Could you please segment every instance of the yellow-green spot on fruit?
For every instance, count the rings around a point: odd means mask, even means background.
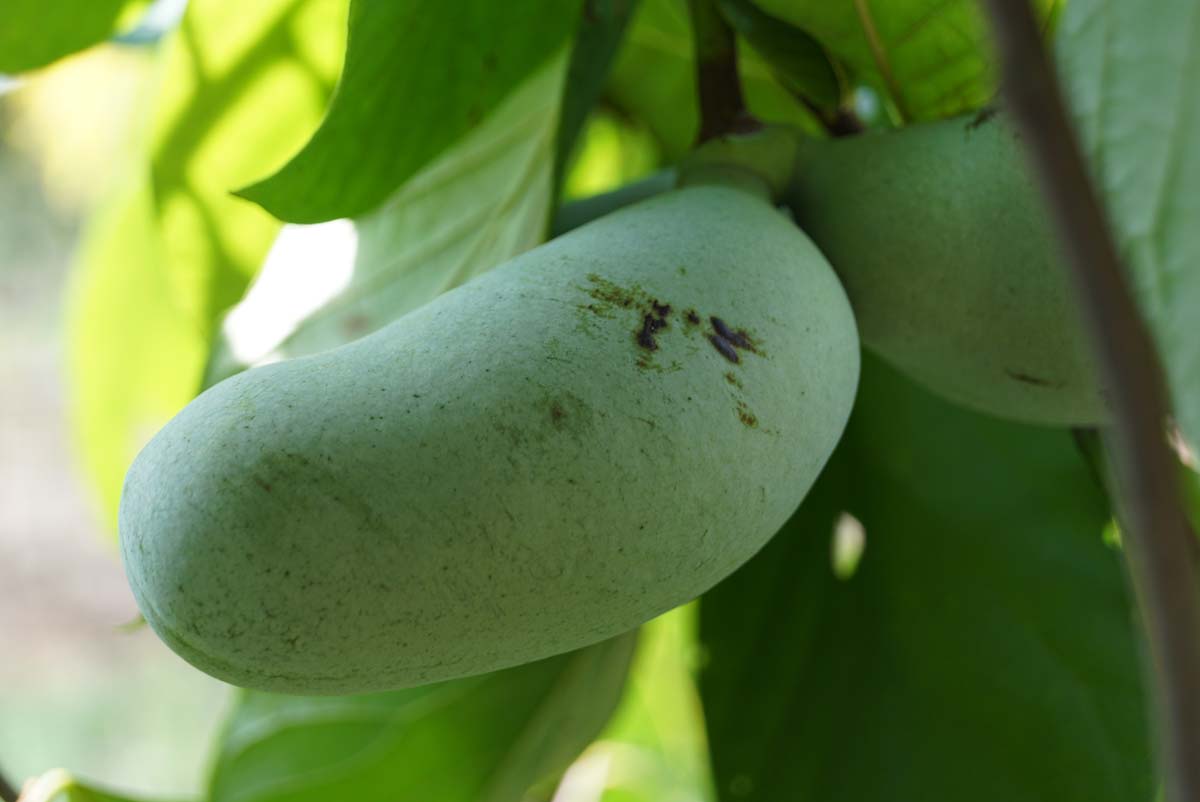
[[[349,693],[408,686],[504,668],[598,642],[696,597],[747,560],[777,531],[802,499],[842,433],[858,382],[858,340],[848,301],[827,262],[795,225],[761,198],[736,189],[701,185],[675,191],[620,211],[520,256],[361,340],[317,355],[253,369],[210,388],[172,420],[141,453],[127,476],[119,519],[129,583],[148,622],[183,658],[230,683],[288,693]],[[741,358],[736,367],[704,338],[723,336]],[[639,340],[648,314],[664,325],[650,325],[653,350]],[[638,362],[646,354],[668,369],[646,371]],[[725,375],[733,369],[742,385],[734,391]],[[769,356],[750,352],[755,343],[769,346]]]
[[[851,299],[864,344],[929,388],[956,402],[1002,417],[1053,425],[1090,425],[1106,422],[1108,411],[1052,232],[1014,133],[1002,115],[984,114],[830,141],[810,141],[804,147],[788,199],[799,222],[838,272]]]

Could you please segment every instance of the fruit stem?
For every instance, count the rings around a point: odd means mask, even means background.
[[[762,126],[746,110],[739,77],[735,33],[720,14],[715,0],[688,0],[689,15],[692,27],[700,116],[699,144],[728,134],[753,132]]]
[[[1200,802],[1200,673],[1200,589],[1196,569],[1197,547],[1184,506],[1173,456],[1166,440],[1167,395],[1156,349],[1128,289],[1107,220],[1074,137],[1055,74],[1028,2],[985,0],[1001,62],[1003,87],[1010,107],[1024,134],[1023,139],[1064,252],[1067,266],[1113,410],[1113,424],[1103,434],[1112,468],[1126,557],[1149,643],[1160,760],[1167,802]]]

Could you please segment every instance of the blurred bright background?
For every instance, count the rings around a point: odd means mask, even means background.
[[[17,781],[61,765],[95,780],[158,796],[191,795],[200,786],[208,757],[208,744],[225,707],[228,689],[182,663],[145,627],[127,626],[137,620],[137,610],[124,579],[114,543],[80,468],[69,424],[70,389],[66,382],[64,314],[71,295],[71,260],[84,216],[114,179],[129,144],[135,98],[146,78],[149,55],[133,47],[104,46],[63,62],[20,84],[8,84],[0,98],[0,645],[0,768]]]

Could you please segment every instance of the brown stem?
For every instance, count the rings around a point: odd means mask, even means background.
[[[16,802],[19,796],[18,792],[8,780],[4,774],[0,772],[0,802]]]
[[[717,9],[715,0],[689,0],[688,7],[692,26],[700,113],[699,144],[724,135],[757,130],[760,126],[747,112],[743,98],[737,62],[736,37]]]
[[[1153,673],[1160,757],[1168,802],[1200,802],[1200,592],[1194,564],[1196,544],[1182,502],[1174,461],[1166,443],[1165,426],[1168,404],[1155,347],[1128,290],[1108,223],[1071,129],[1055,75],[1033,15],[1026,0],[985,0],[998,48],[1007,103],[1022,130],[1028,156],[1035,168],[1052,218],[1111,403],[1114,421],[1104,435],[1113,469],[1126,554],[1149,643]]]

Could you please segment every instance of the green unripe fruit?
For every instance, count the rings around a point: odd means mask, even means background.
[[[897,131],[829,141],[811,141],[805,146],[788,199],[800,224],[835,267],[852,302],[863,342],[891,363],[945,397],[984,412],[1028,422],[1061,425],[1102,424],[1109,416],[1054,238],[1014,133],[1001,119],[982,117],[911,126]]]
[[[631,628],[703,592],[753,555],[797,507],[842,433],[857,388],[858,341],[849,305],[829,265],[792,222],[758,197],[726,187],[698,186],[672,192],[613,214],[514,259],[362,340],[321,354],[250,370],[203,393],[151,440],[128,473],[120,513],[123,556],[131,586],[147,621],[172,648],[201,669],[235,684],[291,693],[347,693],[413,685],[503,668],[590,644]]]

